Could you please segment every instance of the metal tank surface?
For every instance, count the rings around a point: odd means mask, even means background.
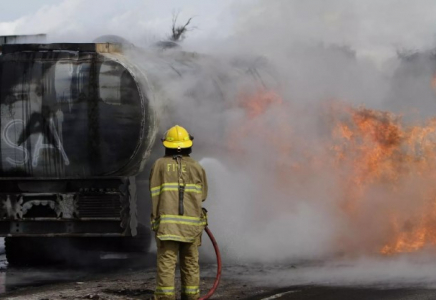
[[[25,237],[60,236],[96,237],[101,236],[136,236],[137,232],[135,176],[143,169],[154,141],[157,127],[146,78],[122,53],[122,44],[87,43],[83,44],[23,44],[3,45],[0,60],[0,236],[13,237],[6,240],[6,250],[10,261],[18,262],[23,253],[16,250],[30,240],[21,240]]]
[[[141,168],[141,164],[145,159],[144,155],[150,146],[152,117],[144,79],[138,78],[141,74],[121,60],[123,56],[112,52],[117,51],[117,45],[109,44],[60,44],[36,45],[3,45],[3,54],[0,58],[0,100],[1,122],[0,177],[82,178],[108,176],[127,176],[136,175]]]

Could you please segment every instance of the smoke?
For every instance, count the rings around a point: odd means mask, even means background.
[[[375,0],[362,2],[356,1],[335,0],[331,1],[276,1],[270,4],[264,1],[247,8],[247,13],[240,18],[237,34],[245,37],[244,41],[249,44],[255,44],[262,49],[270,49],[280,45],[281,47],[297,43],[321,43],[337,45],[347,45],[355,49],[362,55],[370,54],[374,56],[384,55],[395,52],[397,48],[418,49],[428,48],[434,46],[434,21],[432,16],[436,8],[432,1],[420,1],[414,5],[409,2],[392,0],[380,2]],[[259,38],[249,39],[254,34]]]
[[[210,211],[210,224],[219,239],[226,260],[237,262],[284,262],[343,256],[378,255],[383,248],[409,252],[432,243],[433,224],[424,234],[417,231],[422,225],[422,213],[433,203],[421,190],[432,192],[431,181],[418,176],[434,176],[428,169],[420,173],[416,161],[429,158],[428,153],[408,154],[420,141],[409,148],[409,126],[422,126],[434,106],[434,92],[431,86],[432,71],[430,49],[434,44],[431,15],[436,6],[427,1],[421,7],[402,1],[380,3],[376,1],[260,1],[233,7],[232,13],[238,12],[234,29],[226,38],[199,37],[186,45],[186,50],[201,50],[201,54],[183,53],[177,50],[167,50],[159,55],[161,70],[135,56],[135,61],[141,61],[155,87],[161,106],[161,124],[163,129],[177,123],[183,125],[195,135],[194,157],[207,157],[201,161],[210,177],[210,195],[205,205]],[[383,146],[391,138],[383,132],[388,124],[405,131],[394,146]],[[404,115],[404,121],[382,113],[367,114],[362,107],[392,111]],[[409,55],[398,56],[397,52],[419,52],[420,63],[409,66]],[[338,137],[335,132],[343,125],[354,132],[351,138]],[[417,234],[423,234],[425,242],[416,246]],[[375,159],[375,172],[370,159],[382,155],[383,159]],[[362,126],[359,122],[370,122],[374,128]],[[379,146],[381,153],[370,152]]]
[[[325,286],[360,287],[366,289],[370,287],[377,289],[388,289],[416,287],[427,288],[435,288],[434,273],[434,263],[431,261],[434,255],[422,255],[421,253],[419,257],[415,256],[389,258],[385,257],[374,258],[362,257],[353,258],[352,260],[342,260],[307,262],[301,263],[297,265],[286,265],[280,264],[256,265],[249,268],[240,265],[232,266],[227,266],[226,275],[230,277],[235,276],[235,280],[243,274],[245,280],[251,280],[262,285],[280,286],[289,287],[292,282],[292,286],[312,286],[316,284]]]
[[[133,49],[125,54],[148,76],[162,131],[175,124],[184,125],[195,137],[194,158],[200,158],[209,176],[210,194],[205,206],[209,209],[210,225],[220,243],[225,260],[240,262],[284,262],[344,255],[377,255],[395,231],[389,217],[393,207],[400,212],[401,228],[414,228],[413,216],[427,204],[416,191],[429,187],[431,180],[421,182],[410,174],[401,178],[400,190],[405,192],[401,198],[384,183],[385,178],[375,177],[381,182],[371,183],[354,208],[358,212],[350,213],[347,200],[354,196],[352,162],[358,161],[362,150],[335,136],[335,128],[346,123],[351,129],[357,126],[352,115],[361,106],[403,114],[408,124],[422,125],[435,108],[434,93],[431,84],[433,74],[434,18],[436,7],[435,1],[375,0],[325,0],[225,1],[219,8],[206,1],[197,10],[189,1],[179,18],[196,16],[199,29],[190,32],[181,49],[157,50],[146,46],[166,37],[171,25],[171,6],[157,8],[149,1],[128,3],[121,11],[117,1],[88,1],[76,0],[41,8],[36,14],[24,16],[15,21],[0,23],[0,31],[7,33],[24,33],[47,32],[51,41],[90,41],[102,34],[118,34],[145,48]],[[351,149],[343,164],[337,162],[338,148]],[[390,124],[376,113],[376,124]],[[406,53],[421,53],[416,61]],[[361,131],[360,141],[365,141],[365,131]],[[378,144],[372,140],[368,148]],[[211,250],[204,240],[205,250]]]
[[[98,36],[110,34],[121,36],[141,46],[149,44],[166,38],[170,35],[173,13],[179,13],[180,22],[186,21],[189,17],[194,17],[193,26],[198,28],[189,33],[191,37],[207,35],[224,20],[228,17],[222,13],[223,8],[229,6],[232,0],[224,0],[217,3],[213,1],[203,1],[199,4],[195,1],[188,1],[182,2],[174,0],[164,1],[158,5],[152,0],[131,0],[127,1],[111,0],[96,0],[91,2],[83,0],[65,0],[49,5],[49,0],[42,1],[37,11],[29,11],[28,7],[34,7],[34,4],[23,3],[24,0],[18,0],[11,8],[19,5],[23,15],[14,20],[0,22],[0,35],[47,33],[51,42],[90,42]],[[7,14],[6,8],[1,14]],[[228,21],[226,27],[230,26]],[[217,33],[216,37],[221,36]]]

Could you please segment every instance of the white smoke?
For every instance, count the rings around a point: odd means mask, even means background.
[[[245,262],[293,261],[303,259],[324,258],[352,249],[352,253],[376,253],[386,235],[388,206],[395,205],[388,192],[374,191],[372,199],[362,205],[362,215],[356,219],[346,214],[340,206],[342,184],[338,184],[340,169],[324,169],[316,173],[306,174],[307,153],[326,157],[322,144],[331,135],[322,118],[324,106],[329,100],[339,99],[352,105],[380,109],[393,109],[407,115],[411,106],[423,116],[430,114],[429,109],[434,105],[430,86],[431,72],[426,71],[427,80],[410,94],[421,100],[419,105],[394,86],[398,64],[401,68],[403,61],[397,59],[397,51],[427,51],[433,44],[430,13],[422,11],[424,17],[417,19],[419,9],[407,2],[390,3],[347,1],[260,1],[237,8],[239,14],[235,29],[228,38],[217,40],[201,38],[188,44],[188,49],[201,49],[210,56],[193,59],[201,71],[191,73],[178,80],[172,77],[166,91],[171,103],[175,103],[170,119],[164,122],[164,127],[176,123],[185,124],[196,136],[195,143],[205,156],[215,156],[217,160],[203,161],[212,183],[209,208],[211,224],[221,242],[226,259]],[[253,77],[260,79],[263,85],[276,91],[283,99],[285,106],[267,108],[258,118],[248,119],[239,103],[241,91],[256,91],[249,81]],[[233,137],[242,149],[243,155],[232,152],[221,144],[230,144]],[[412,196],[400,201],[407,212],[417,203]],[[417,80],[412,78],[402,81],[400,88],[406,90],[416,85]],[[295,140],[287,155],[278,152],[283,150],[276,144],[287,144],[291,138]],[[278,177],[276,168],[281,165],[290,171],[296,163],[301,167]],[[406,184],[413,190],[419,187],[413,179]],[[283,128],[289,126],[289,135],[278,136]],[[424,5],[432,11],[436,6],[427,1]],[[282,110],[286,111],[287,117],[281,117]],[[257,76],[250,73],[253,68],[257,71]],[[411,18],[420,24],[410,23]]]
[[[398,66],[397,51],[425,51],[434,47],[436,5],[435,1],[375,0],[324,0],[226,1],[218,7],[210,1],[203,1],[199,9],[191,1],[170,5],[157,6],[154,1],[135,1],[122,7],[119,1],[102,1],[66,0],[57,5],[44,7],[34,14],[24,16],[14,21],[0,23],[0,34],[48,33],[50,41],[89,41],[102,34],[118,34],[141,46],[166,37],[171,25],[171,10],[181,8],[181,20],[195,15],[199,29],[188,33],[183,49],[194,53],[171,50],[158,54],[142,49],[128,54],[149,77],[160,104],[162,129],[177,123],[188,128],[195,135],[194,158],[210,157],[201,161],[209,175],[210,195],[205,205],[209,210],[211,228],[216,234],[226,259],[240,262],[255,261],[266,262],[321,258],[336,254],[344,249],[340,236],[357,248],[372,235],[376,235],[380,216],[361,221],[359,230],[354,229],[338,207],[336,170],[323,170],[318,174],[304,174],[305,150],[325,154],[320,146],[327,133],[320,118],[326,100],[338,99],[356,105],[387,109],[393,108],[406,114],[412,106],[422,114],[432,114],[434,107],[432,95],[428,90],[428,83],[407,95],[392,84]],[[256,120],[245,120],[245,111],[238,102],[242,91],[255,92],[259,82],[278,93],[288,107],[270,107]],[[290,128],[289,135],[277,137],[278,141],[298,137],[288,156],[278,155],[277,148],[265,143],[284,125]],[[267,123],[270,131],[236,136],[244,155],[230,151],[227,147],[241,126],[255,130]],[[297,161],[301,166],[277,184],[276,166],[293,167]],[[403,90],[416,86],[416,78],[408,78],[398,84]],[[376,213],[381,200],[374,196],[373,206],[366,205],[367,214]],[[288,115],[286,119],[278,117],[284,109]],[[417,104],[409,99],[424,99]],[[300,147],[300,141],[311,147]],[[278,188],[284,183],[288,189]]]
[[[276,195],[259,200],[259,195],[271,190],[265,185],[254,184],[253,180],[243,171],[227,169],[215,159],[206,158],[200,161],[209,176],[211,194],[208,201],[204,204],[210,211],[209,225],[211,229],[217,236],[226,258],[241,262],[249,261],[254,262],[279,262],[285,259],[305,259],[317,257],[326,253],[326,245],[331,244],[329,238],[336,229],[333,224],[332,215],[327,207],[314,207],[314,204],[302,202],[297,203],[293,209],[282,211],[276,211],[281,207],[268,208],[277,204],[277,199],[273,199]],[[213,249],[209,246],[206,251],[209,255],[213,255]],[[205,244],[210,244],[206,239]]]
[[[272,2],[262,1],[248,8],[246,13],[240,18],[237,36],[244,35],[248,44],[255,42],[260,49],[270,49],[278,46],[282,46],[276,50],[280,53],[283,46],[289,46],[296,43],[320,43],[349,46],[356,50],[361,55],[369,54],[373,57],[392,55],[399,48],[404,47],[408,49],[424,49],[434,46],[435,40],[434,26],[436,25],[433,16],[436,10],[436,5],[431,1],[422,0],[414,3],[402,0],[390,0],[381,2],[376,0],[362,1],[333,0],[329,1],[316,0],[312,1],[279,1]],[[254,34],[257,39],[250,39]]]
[[[90,42],[98,36],[109,34],[122,36],[138,45],[143,45],[167,38],[170,34],[173,15],[179,13],[179,23],[186,22],[188,18],[194,17],[192,24],[196,29],[190,32],[190,37],[201,36],[208,36],[210,32],[228,18],[222,10],[231,4],[232,0],[224,0],[217,3],[213,1],[186,1],[182,2],[174,0],[162,2],[157,5],[155,1],[149,0],[131,0],[127,1],[113,0],[97,0],[93,1],[77,0],[64,0],[52,5],[44,5],[44,1],[41,1],[41,6],[36,12],[27,12],[25,3],[20,0],[10,6],[21,5],[23,15],[15,20],[0,22],[0,35],[47,33],[51,42],[67,41],[72,42]],[[230,26],[230,20],[226,26]],[[224,35],[229,31],[224,31]]]

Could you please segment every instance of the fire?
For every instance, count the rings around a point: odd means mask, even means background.
[[[270,107],[283,104],[283,101],[280,96],[276,93],[272,91],[261,88],[259,88],[255,94],[247,93],[242,93],[239,97],[239,105],[243,108],[250,119],[255,118],[264,113]]]
[[[371,209],[375,216],[381,212],[385,214],[384,218],[385,224],[379,224],[387,232],[383,237],[384,244],[380,247],[380,252],[384,254],[391,254],[405,252],[411,252],[436,244],[436,191],[432,182],[436,179],[436,141],[435,137],[436,127],[436,121],[432,120],[420,126],[405,126],[401,117],[391,113],[360,108],[356,109],[350,108],[347,121],[338,122],[335,132],[335,139],[339,141],[340,147],[336,146],[338,161],[349,170],[347,174],[348,181],[345,193],[345,208],[354,216],[359,215],[364,202],[377,195],[383,195],[379,203],[372,201],[375,206]]]
[[[291,152],[292,143],[287,139],[282,137],[292,136],[292,129],[288,124],[286,111],[282,109],[285,105],[279,95],[275,92],[260,88],[254,93],[241,93],[239,96],[239,106],[242,110],[244,114],[243,121],[238,126],[236,130],[232,129],[230,139],[231,150],[243,154],[248,147],[256,147],[260,149],[270,147],[276,151],[287,154]],[[263,118],[267,113],[271,113],[271,117],[267,118]]]
[[[397,154],[402,142],[404,133],[396,117],[386,112],[378,112],[362,108],[355,110],[348,108],[347,111],[350,114],[348,122],[342,122],[336,125],[340,128],[333,133],[339,140],[340,146],[336,145],[338,160],[342,165],[347,164],[351,174],[347,174],[349,183],[348,183],[347,207],[351,209],[355,206],[353,202],[359,201],[362,196],[357,195],[364,192],[368,185],[382,180],[391,184],[396,180],[398,166],[396,163]],[[341,142],[339,133],[343,135],[344,138]]]
[[[331,101],[327,109],[322,109],[319,113],[320,126],[326,134],[322,136],[309,136],[292,122],[291,117],[298,115],[297,108],[286,102],[275,92],[264,89],[260,89],[252,93],[242,93],[239,98],[239,106],[244,115],[230,136],[231,149],[242,154],[251,147],[265,147],[271,154],[271,158],[268,162],[268,167],[275,170],[277,185],[291,194],[298,189],[299,193],[310,193],[310,185],[317,180],[320,173],[328,174],[337,181],[334,203],[345,218],[354,234],[350,237],[338,236],[338,240],[355,239],[354,244],[364,245],[365,251],[374,251],[387,255],[417,251],[427,247],[436,246],[436,173],[436,119],[412,126],[400,116],[390,112],[373,110],[362,107],[355,107],[336,101]],[[309,139],[323,142],[321,147],[313,146],[319,144]],[[262,141],[261,146],[255,143]]]

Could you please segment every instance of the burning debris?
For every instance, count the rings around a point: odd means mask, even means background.
[[[363,107],[356,107],[337,101],[330,101],[328,107],[320,112],[318,126],[323,128],[324,136],[315,138],[322,141],[320,147],[314,147],[313,136],[307,135],[305,140],[302,133],[292,126],[288,116],[294,116],[297,108],[282,100],[278,93],[270,90],[260,89],[254,94],[241,94],[239,105],[245,111],[245,116],[237,128],[230,136],[230,149],[235,152],[254,151],[244,146],[246,141],[260,136],[269,148],[274,154],[268,162],[269,169],[272,165],[276,185],[290,198],[303,198],[311,193],[305,190],[310,186],[317,186],[321,174],[328,174],[335,179],[330,189],[338,191],[332,203],[348,229],[336,232],[337,250],[353,253],[381,253],[386,255],[416,251],[436,245],[436,189],[433,184],[436,179],[436,119],[431,119],[421,124],[413,125],[404,121],[402,116],[386,111],[373,110]],[[270,205],[282,210],[286,207],[293,208],[292,200],[287,204],[272,199]],[[273,120],[264,116],[274,112]]]
[[[379,238],[382,245],[380,252],[386,254],[417,251],[427,246],[436,245],[436,190],[432,182],[435,178],[436,120],[432,119],[421,125],[412,126],[403,123],[401,117],[391,113],[360,108],[358,109],[348,109],[348,120],[340,122],[334,135],[340,143],[335,146],[337,161],[341,168],[348,170],[345,181],[347,187],[344,191],[343,207],[353,219],[360,219],[363,210],[368,209],[367,219],[360,220],[368,223],[379,220]],[[372,203],[371,208],[366,207],[368,202]]]

